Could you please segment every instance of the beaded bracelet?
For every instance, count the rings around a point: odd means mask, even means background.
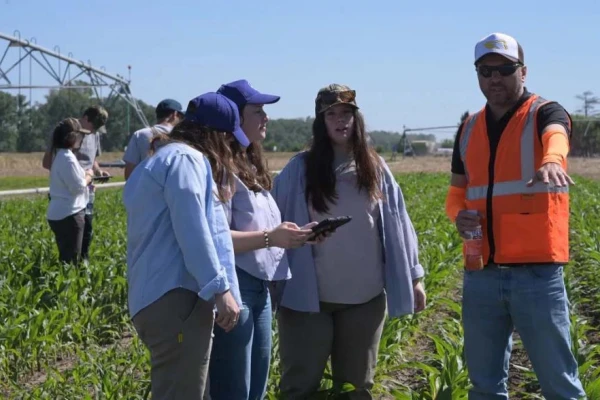
[[[263,231],[264,235],[265,243],[265,248],[269,248],[269,239],[267,230],[265,230]]]

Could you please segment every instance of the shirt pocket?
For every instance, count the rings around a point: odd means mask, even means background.
[[[256,213],[256,194],[249,190],[237,190],[232,200],[232,211],[237,212],[252,214]]]
[[[256,194],[249,190],[237,190],[231,202],[231,223],[230,225],[232,229],[242,231],[251,231],[260,229],[261,210],[257,203]]]

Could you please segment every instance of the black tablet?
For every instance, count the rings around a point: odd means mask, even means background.
[[[108,182],[109,179],[113,177],[111,176],[95,176],[92,178],[93,182],[100,183],[104,183]]]
[[[334,218],[328,218],[321,221],[317,225],[312,228],[313,233],[309,240],[313,239],[320,234],[327,232],[333,231],[351,221],[353,217],[349,216],[342,216]]]

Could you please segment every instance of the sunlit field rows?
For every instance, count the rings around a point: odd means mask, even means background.
[[[0,201],[0,398],[41,399],[149,399],[148,353],[133,332],[127,313],[126,254],[126,220],[119,188],[98,191],[94,226],[95,234],[89,266],[78,269],[59,265],[53,236],[44,218],[47,205],[45,196]],[[428,295],[428,310],[415,316],[387,321],[380,349],[374,397],[381,399],[466,399],[469,382],[464,364],[460,304],[461,268],[460,239],[443,213],[447,175],[423,174],[398,175],[420,242],[421,260],[427,271],[425,283]],[[573,261],[566,269],[567,284],[572,305],[573,345],[589,399],[600,399],[600,336],[596,329],[600,324],[600,247],[597,232],[600,228],[600,183],[579,179],[572,191],[572,217],[571,224]],[[541,398],[528,361],[519,353],[519,341],[511,367],[511,398]],[[276,328],[275,324],[274,357],[268,395],[268,399],[277,399],[278,366]],[[331,382],[325,377],[321,398],[344,398],[344,394],[330,392]]]

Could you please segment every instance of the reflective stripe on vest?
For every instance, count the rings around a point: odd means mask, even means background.
[[[568,186],[562,187],[555,186],[551,183],[536,182],[533,186],[527,188],[526,184],[536,173],[534,164],[535,156],[535,152],[534,147],[537,134],[535,127],[536,110],[547,101],[539,97],[531,104],[521,136],[520,158],[521,172],[521,179],[517,180],[501,182],[494,182],[493,187],[493,196],[538,193],[561,193],[568,192]],[[476,120],[481,117],[481,110],[468,119],[461,134],[460,145],[460,152],[463,162],[466,162],[466,157],[469,140],[473,132]],[[466,197],[468,201],[487,199],[488,184],[480,186],[468,186]],[[467,181],[469,178],[467,174]]]

